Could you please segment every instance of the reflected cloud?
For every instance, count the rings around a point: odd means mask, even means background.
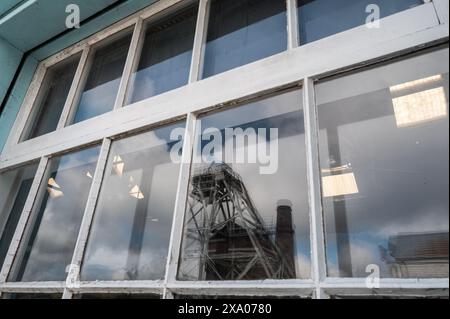
[[[105,176],[100,193],[90,236],[87,246],[83,265],[81,269],[81,279],[86,280],[158,280],[163,278],[165,270],[178,177],[179,165],[172,162],[170,156],[169,137],[171,130],[184,124],[177,124],[113,142],[106,170],[109,174]]]

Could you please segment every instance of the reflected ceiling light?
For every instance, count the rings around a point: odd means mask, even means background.
[[[54,179],[55,178],[49,178],[48,183],[47,191],[52,198],[56,198],[64,196],[64,194],[61,190],[61,188],[56,182]]]
[[[355,177],[353,173],[347,173],[343,174],[326,176],[322,177],[322,184],[324,197],[330,197],[346,195],[355,194],[359,193],[359,192]]]
[[[134,197],[138,199],[142,199],[144,198],[144,194],[141,191],[138,185],[135,185],[130,191],[130,193],[129,191],[130,196]]]
[[[444,88],[440,87],[424,90],[424,86],[430,85],[442,81],[442,77],[439,75],[397,85],[390,88],[391,94],[396,97],[392,98],[397,127],[401,128],[419,124],[443,118],[447,116],[447,103]],[[414,93],[410,93],[412,89],[421,90]],[[399,97],[403,93],[405,94]]]
[[[130,176],[129,180],[128,187],[132,187],[133,183],[134,185],[134,180],[133,176]]]
[[[436,75],[434,76],[433,76],[416,80],[407,82],[392,86],[390,88],[391,93],[400,93],[403,91],[411,89],[417,89],[418,87],[425,86],[437,83],[439,83],[443,80],[441,75]]]
[[[113,159],[113,169],[116,174],[120,177],[122,177],[124,169],[124,162],[120,156],[119,155],[115,155]]]
[[[86,174],[86,176],[92,179],[93,178],[92,174],[88,171]]]

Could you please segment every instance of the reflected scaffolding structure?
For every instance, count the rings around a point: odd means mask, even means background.
[[[191,182],[185,228],[184,255],[180,270],[183,277],[187,277],[197,280],[246,280],[269,279],[284,279],[295,278],[294,245],[294,234],[290,206],[287,210],[278,208],[278,214],[285,214],[283,218],[277,218],[278,222],[276,227],[267,226],[255,207],[241,178],[229,165],[221,163],[214,163],[207,167],[201,168],[194,172]]]

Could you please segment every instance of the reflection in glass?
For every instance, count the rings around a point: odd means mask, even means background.
[[[91,58],[90,67],[88,75],[80,96],[78,99],[78,104],[74,116],[73,123],[77,123],[113,110],[127,56],[132,35],[129,34],[104,45],[96,50]]]
[[[203,76],[205,78],[278,53],[287,49],[287,29],[286,0],[229,0],[225,1],[219,0],[212,0],[210,12],[207,40],[205,47],[205,54]]]
[[[33,164],[0,174],[0,270],[8,250],[23,209],[37,169],[37,164]]]
[[[201,118],[190,182],[190,190],[186,212],[182,254],[178,275],[180,280],[245,280],[268,279],[310,278],[310,266],[309,221],[307,195],[303,116],[301,91],[295,91]]]
[[[322,0],[298,0],[298,8],[300,35],[300,43],[305,44],[327,37],[331,35],[351,29],[365,24],[368,17],[372,11],[366,12],[366,8],[370,5],[377,5],[380,9],[380,17],[382,18],[407,9],[423,4],[423,0]]]
[[[25,282],[38,281],[62,281],[66,279],[66,268],[71,262],[72,256],[79,230],[91,184],[99,152],[99,146],[50,159],[44,180],[40,188],[39,193],[31,219],[26,231],[26,236],[20,249],[18,257],[15,261],[12,274],[8,280]]]
[[[25,139],[30,139],[55,131],[59,122],[76,70],[80,59],[80,54],[63,61],[48,69],[44,79],[35,103],[33,113],[34,113],[33,120],[28,129],[24,134]]]
[[[178,178],[179,165],[171,160],[171,148],[180,141],[172,141],[170,137],[171,132],[176,129],[183,129],[184,125],[180,124],[158,129],[154,131],[117,141],[113,143],[106,169],[106,173],[100,194],[81,272],[81,279],[86,280],[154,280],[163,279],[165,271]]]
[[[367,277],[366,266],[373,264],[379,266],[382,277],[406,278],[413,277],[448,277],[449,203],[448,195],[449,185],[448,175],[449,171],[448,68],[448,50],[441,50],[381,67],[317,84],[317,96],[320,131],[319,137],[323,195],[323,211],[325,222],[328,269],[328,275],[334,277]]]
[[[182,86],[187,84],[189,75],[196,24],[197,7],[191,6],[191,7],[148,26],[145,36],[144,43],[139,63],[137,69],[132,75],[128,93],[127,104],[131,104],[162,93]]]

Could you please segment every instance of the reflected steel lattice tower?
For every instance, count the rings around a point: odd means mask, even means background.
[[[192,178],[185,232],[184,260],[188,260],[192,264],[182,265],[182,272],[195,272],[194,276],[200,280],[231,280],[282,279],[295,278],[294,251],[281,251],[275,227],[268,227],[253,204],[246,188],[239,175],[233,171],[231,167],[225,164],[213,164],[207,168],[197,171]],[[293,241],[294,232],[293,228],[290,233]],[[282,240],[286,241],[286,231]],[[292,229],[292,220],[288,222]]]

